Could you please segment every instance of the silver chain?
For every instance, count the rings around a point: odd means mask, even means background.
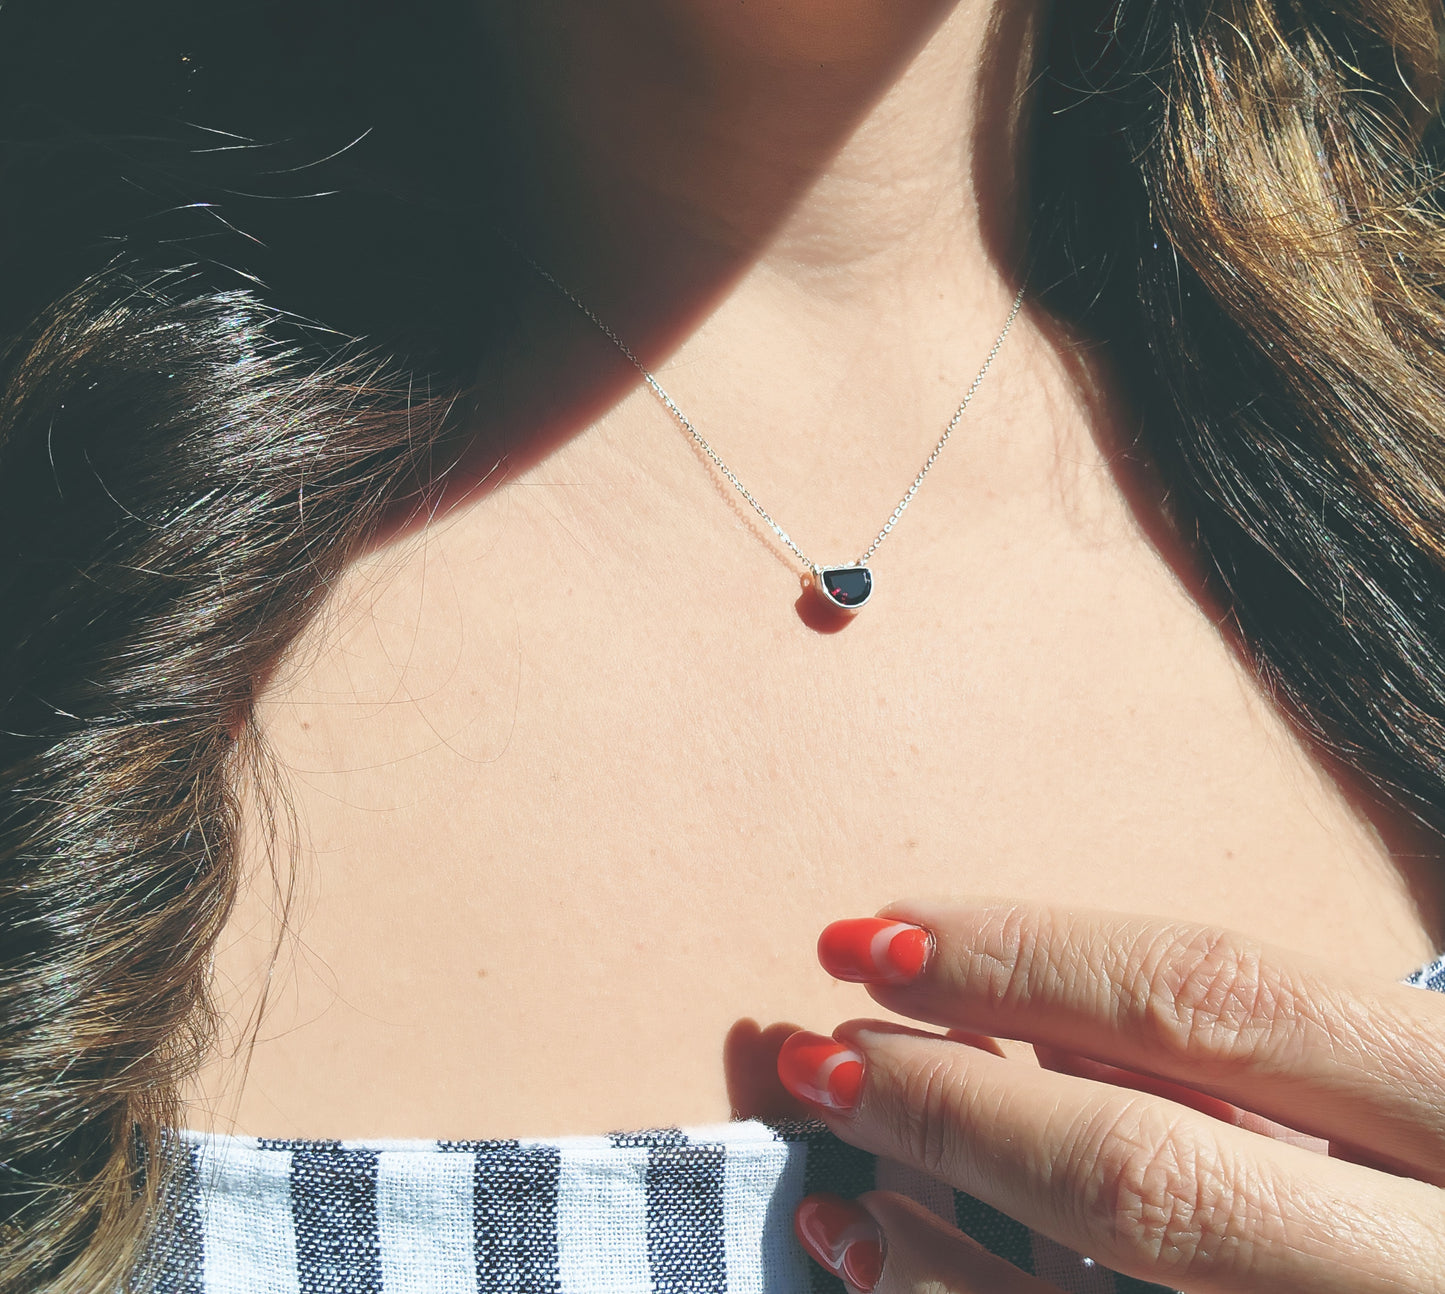
[[[590,320],[635,367],[661,402],[718,470],[807,570],[817,572],[820,566],[806,556],[790,536],[773,518],[695,427],[654,375],[615,331],[572,291],[537,262],[523,253],[522,258],[538,276],[550,284]],[[910,485],[868,548],[856,561],[856,566],[865,566],[896,525],[940,456],[994,363],[1020,311],[1026,291],[1021,286],[1000,333],[935,445]]]

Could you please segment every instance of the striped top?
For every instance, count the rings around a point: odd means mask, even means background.
[[[176,1142],[180,1171],[158,1243],[159,1294],[841,1294],[845,1286],[807,1259],[792,1235],[792,1212],[804,1194],[824,1189],[850,1197],[875,1187],[905,1193],[1012,1262],[1071,1294],[1143,1294],[1163,1288],[1112,1273],[972,1198],[907,1167],[865,1154],[834,1138],[822,1124],[747,1121],[710,1127],[537,1140],[387,1142],[285,1141],[186,1132]],[[1444,957],[1410,977],[1409,983],[1445,992]]]

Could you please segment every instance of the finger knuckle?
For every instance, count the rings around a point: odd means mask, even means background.
[[[899,1139],[914,1164],[933,1176],[947,1179],[953,1174],[959,1139],[959,1130],[964,1119],[965,1087],[961,1076],[947,1059],[930,1059],[910,1072],[903,1080],[896,1117],[900,1120]]]
[[[1242,1181],[1224,1163],[1217,1145],[1180,1120],[1132,1107],[1091,1131],[1088,1138],[1096,1142],[1084,1197],[1092,1203],[1095,1228],[1103,1227],[1105,1244],[1127,1264],[1162,1272],[1180,1280],[1225,1266],[1234,1271],[1248,1268],[1253,1245],[1270,1218],[1258,1185]]]
[[[998,908],[990,914],[967,967],[969,985],[996,1006],[1014,1006],[1027,1000],[1037,982],[1056,982],[1069,965],[1069,933],[1052,912],[1023,906]]]
[[[1244,1062],[1257,1056],[1262,1041],[1296,1016],[1295,996],[1279,972],[1269,964],[1258,945],[1231,933],[1208,930],[1167,931],[1142,946],[1124,991],[1150,1042],[1185,1058]]]

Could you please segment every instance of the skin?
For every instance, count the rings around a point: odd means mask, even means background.
[[[856,998],[816,969],[812,940],[827,919],[870,912],[896,893],[1000,893],[1028,902],[1125,908],[1239,929],[1286,950],[1327,950],[1338,968],[1390,979],[1431,956],[1439,895],[1408,866],[1436,855],[1305,747],[1242,668],[1188,554],[1167,542],[1152,489],[1117,452],[1131,419],[1107,353],[1069,345],[1034,311],[1023,314],[956,439],[877,560],[874,603],[844,632],[820,635],[796,614],[797,574],[756,532],[619,355],[540,283],[520,307],[518,352],[482,377],[476,444],[507,449],[475,472],[488,486],[447,498],[433,525],[395,537],[350,568],[324,613],[267,686],[256,714],[295,813],[268,855],[261,785],[243,786],[248,883],[215,964],[231,1033],[192,1092],[191,1125],[275,1136],[532,1136],[711,1121],[783,1109],[772,1057],[791,1026],[830,1029]],[[1024,132],[1035,7],[979,1],[565,3],[488,7],[512,60],[498,94],[500,185],[528,248],[646,357],[732,467],[811,553],[852,558],[887,515],[969,383],[1007,313],[1022,236],[1012,140]],[[1019,1122],[1019,1155],[1039,1130]]]

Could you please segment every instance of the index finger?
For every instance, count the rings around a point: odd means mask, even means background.
[[[1325,963],[1280,950],[1233,932],[1148,918],[1020,904],[943,907],[900,903],[885,910],[885,920],[927,930],[928,951],[912,976],[874,976],[868,991],[887,1009],[929,1023],[1040,1043],[1195,1088],[1304,1132],[1368,1148],[1383,1160],[1438,1183],[1445,1172],[1445,1004],[1417,989],[1338,971]]]

